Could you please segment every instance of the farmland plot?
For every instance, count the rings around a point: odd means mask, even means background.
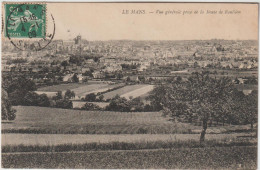
[[[48,95],[46,96],[52,97],[56,95],[57,91],[62,91],[63,95],[65,92],[65,91],[69,89],[75,92],[75,96],[81,98],[88,94],[93,93],[103,92],[116,87],[124,85],[122,83],[120,84],[115,84],[99,83],[93,84],[95,83],[78,84],[80,83],[72,83],[70,84],[63,84],[59,85],[51,86],[40,88],[35,92],[42,95],[44,93]]]
[[[66,91],[68,89],[73,89],[86,86],[86,85],[90,85],[94,83],[89,83],[89,82],[87,83],[74,83],[62,84],[50,86],[42,87],[37,89],[38,91],[47,92],[53,92],[62,91]]]
[[[11,123],[2,123],[2,132],[23,133],[44,133],[51,134],[55,133],[62,134],[99,134],[159,134],[180,133],[187,132],[192,129],[200,129],[200,127],[196,127],[192,125],[181,123],[174,123],[168,120],[168,118],[162,117],[162,113],[158,112],[120,112],[98,111],[91,111],[75,110],[52,108],[43,107],[25,106],[18,106],[14,107],[17,111],[17,116],[15,120]]]
[[[228,147],[182,148],[175,148],[167,150],[165,149],[155,150],[113,151],[100,151],[78,152],[74,152],[30,153],[8,153],[6,154],[2,153],[2,167],[5,168],[45,168],[62,169],[66,168],[77,169],[257,169],[257,147],[239,147],[236,146],[232,147]]]
[[[105,84],[94,84],[90,86],[77,88],[78,89],[73,89],[74,93],[75,91],[76,96],[86,97],[84,96],[91,93],[95,93],[96,94],[100,92],[104,92],[110,89],[112,89],[123,85],[123,83],[119,83],[121,84],[115,84],[111,85]]]
[[[136,98],[146,94],[153,90],[154,86],[152,85],[148,85],[143,87],[142,87],[138,89],[131,91],[122,95],[121,96],[121,97],[125,97],[126,99],[130,99],[132,96],[132,98]]]
[[[114,142],[123,143],[121,142],[128,143],[137,143],[158,142],[168,142],[170,143],[182,141],[183,142],[194,140],[199,141],[200,134],[133,134],[119,134],[115,135],[109,134],[110,135],[102,134],[97,135],[93,134],[16,134],[10,133],[12,134],[2,134],[2,146],[11,145],[19,145],[21,144],[27,146],[31,145],[44,146],[53,146],[67,144],[73,144],[98,143],[116,143]],[[236,140],[238,136],[247,135],[244,133],[235,133],[231,134],[207,134],[207,140],[215,140],[219,141],[226,140],[224,141],[231,140]]]
[[[112,98],[117,95],[121,96],[122,97],[126,97],[128,100],[131,95],[133,98],[138,97],[147,93],[153,89],[153,85],[128,85],[130,86],[126,86],[122,88],[109,92],[104,94],[104,99],[107,99]]]

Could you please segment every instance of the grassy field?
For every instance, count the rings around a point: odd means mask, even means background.
[[[256,169],[257,165],[257,146],[242,146],[238,147],[234,146],[235,147],[216,147],[194,148],[186,148],[164,149],[153,150],[113,151],[100,151],[78,152],[62,152],[20,153],[2,153],[2,167],[5,168],[75,168],[86,169],[84,168],[93,169],[95,168],[100,169],[120,169],[124,168],[139,169],[209,169],[250,169]]]
[[[8,123],[2,123],[2,132],[23,133],[36,133],[59,134],[160,134],[183,133],[191,133],[191,130],[198,130],[202,128],[184,123],[174,123],[167,118],[160,116],[163,115],[159,112],[119,112],[97,111],[88,111],[64,109],[42,107],[26,106],[18,106],[14,107],[17,111],[16,115],[17,115],[16,119],[12,122]]]
[[[53,92],[62,91],[66,91],[68,89],[73,89],[86,86],[86,85],[90,85],[93,83],[69,83],[67,84],[63,84],[50,86],[42,87],[37,89],[38,91]]]
[[[109,92],[104,94],[104,99],[107,99],[112,98],[117,95],[124,97],[129,97],[129,95],[125,96],[123,95],[127,94],[130,94],[136,90],[147,87],[150,87],[150,85],[146,85],[142,84],[144,85],[132,85],[126,86],[122,88]],[[134,92],[133,95],[132,93],[133,97],[135,96]]]
[[[178,141],[186,142],[192,140],[199,141],[200,134],[120,134],[114,135],[110,134],[104,135],[106,134],[25,134],[10,133],[6,134],[2,134],[2,146],[9,146],[7,145],[14,146],[23,145],[28,146],[32,145],[43,146],[69,145],[80,144],[84,144],[98,143],[102,144],[109,143],[142,143],[146,144],[150,142],[160,142],[165,143],[163,142],[172,143]],[[207,134],[206,137],[207,140],[230,141],[235,141],[241,139],[245,139],[249,140],[254,141],[253,134],[239,133],[234,133],[230,134]]]
[[[13,108],[17,109],[15,121],[9,122],[2,122],[2,133],[22,133],[45,134],[193,134],[199,134],[201,130],[201,126],[197,126],[186,123],[176,123],[170,120],[166,117],[162,117],[160,112],[121,112],[99,111],[89,111],[65,109],[41,107],[29,106],[18,106]],[[207,129],[207,133],[215,134],[241,132],[246,132],[250,131],[250,125],[244,125],[242,126],[228,126],[210,127]]]
[[[130,150],[151,149],[188,148],[211,147],[217,147],[246,146],[257,146],[257,138],[252,136],[250,138],[244,136],[239,137],[238,134],[228,135],[214,135],[208,134],[207,138],[202,145],[199,141],[199,135],[188,134],[168,135],[144,135],[146,134],[138,135],[139,134],[131,135],[66,135],[54,134],[50,135],[42,134],[2,134],[2,149],[1,147],[3,153],[12,152],[61,152],[76,151],[109,150]]]
[[[91,93],[94,93],[103,92],[108,90],[122,85],[123,84],[111,84],[113,85],[105,84],[92,84],[90,85],[84,86],[73,89],[70,90],[74,91],[76,96],[86,97],[84,96]]]
[[[103,92],[109,89],[116,88],[114,87],[122,86],[122,82],[121,84],[108,84],[103,82],[98,82],[96,83],[93,82],[89,83],[75,83],[63,84],[38,88],[37,91],[48,94],[51,93],[52,95],[52,93],[56,94],[57,91],[62,91],[63,93],[67,90],[69,89],[75,92],[75,95],[78,96],[84,97],[86,94],[93,93]]]
[[[152,85],[149,85],[142,87],[135,90],[129,92],[122,95],[121,96],[121,97],[125,97],[126,99],[130,99],[130,97],[134,98],[143,96],[144,95],[148,93],[153,90],[154,86]]]

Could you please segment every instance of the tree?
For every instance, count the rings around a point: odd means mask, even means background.
[[[116,77],[119,81],[120,80],[123,78],[123,74],[121,72],[117,72],[119,73],[116,73]]]
[[[253,92],[252,90],[252,93],[245,97],[245,103],[247,111],[247,114],[245,111],[245,116],[246,116],[245,118],[246,122],[250,123],[251,127],[251,129],[253,129],[253,125],[256,121],[257,123],[257,115],[258,117],[257,113],[258,97],[258,93],[255,89]]]
[[[46,94],[40,94],[40,95],[34,92],[28,92],[25,96],[23,100],[23,105],[32,106],[36,106],[49,107],[50,105],[50,101]]]
[[[158,111],[162,110],[163,109],[162,104],[163,101],[162,101],[166,93],[167,87],[162,85],[159,85],[157,86],[151,91],[149,95],[146,99],[150,101],[151,101],[151,105],[153,108],[153,110]]]
[[[51,106],[50,105],[50,103],[49,99],[46,94],[41,94],[40,96],[39,94],[38,102],[38,106],[47,107]]]
[[[67,68],[65,67],[69,65],[67,61],[62,61],[61,64],[64,68]]]
[[[87,94],[85,97],[85,100],[91,102],[97,101],[96,100],[96,95],[93,93],[89,93],[91,94]]]
[[[59,91],[55,94],[57,95],[53,97],[53,100],[58,100],[62,99],[62,91]]]
[[[26,94],[30,91],[34,91],[36,90],[36,86],[34,82],[33,81],[22,76],[18,76],[20,77],[13,77],[3,78],[3,82],[2,86],[7,92],[9,97],[9,101],[10,101],[12,105],[16,105],[23,104],[23,100]]]
[[[128,76],[127,75],[126,81],[129,82],[131,81],[130,77]]]
[[[253,90],[251,94],[247,95],[244,95],[238,99],[240,100],[236,102],[238,103],[235,108],[239,117],[240,122],[244,124],[249,124],[251,125],[251,129],[253,129],[253,125],[256,121],[257,123],[257,102],[258,104],[257,98],[257,94],[258,94],[256,90]]]
[[[180,116],[184,116],[191,120],[195,116],[199,118],[202,122],[202,129],[200,138],[200,142],[203,143],[205,139],[205,136],[208,125],[208,121],[214,116],[218,114],[223,114],[225,118],[232,110],[232,105],[228,103],[232,100],[232,94],[234,89],[234,85],[230,79],[226,78],[215,79],[210,77],[208,72],[204,72],[200,73],[196,72],[191,75],[187,82],[178,82],[169,84],[164,87],[166,88],[161,87],[159,91],[162,91],[159,101],[160,101],[165,113],[175,118]],[[158,96],[159,95],[157,91]]]
[[[41,69],[42,74],[43,73],[49,73],[49,68],[45,66]]]
[[[12,92],[13,92],[18,89],[19,90],[28,91],[32,91],[36,90],[36,86],[34,82],[33,81],[22,76],[20,77],[16,77],[12,78],[12,77],[9,79],[4,79],[3,83],[3,87],[7,92],[8,94]]]
[[[37,93],[33,92],[29,92],[25,95],[24,100],[24,105],[29,106],[37,106],[38,105],[38,101],[39,95]]]
[[[8,98],[8,93],[4,90],[2,88],[1,105],[1,116],[2,120],[14,120],[16,116],[15,114],[16,110],[12,108],[11,103]]]
[[[115,97],[111,99],[109,104],[106,108],[106,110],[111,111],[119,111],[123,112],[130,111],[130,107],[128,102],[126,98],[123,97],[122,99],[119,95],[116,95]]]
[[[85,103],[86,104],[82,107],[80,108],[83,110],[101,110],[101,106],[100,108],[98,105],[91,103],[87,103],[89,102]]]
[[[24,90],[20,90],[16,89],[16,90],[10,93],[9,94],[9,101],[10,101],[12,105],[23,105],[24,103],[24,98],[27,92]]]
[[[71,101],[67,99],[60,99],[62,100],[57,100],[55,106],[55,107],[60,108],[69,109],[73,108],[73,106],[72,101]]]
[[[101,94],[99,97],[99,101],[103,101],[104,99],[104,95]]]
[[[136,98],[135,98],[130,101],[129,100],[129,105],[132,111],[133,110],[139,112],[143,111],[144,109],[144,104],[141,99],[142,98],[138,97]]]
[[[75,98],[75,93],[72,91],[68,89],[65,93],[65,94],[64,98],[67,99]]]
[[[92,71],[86,71],[86,72],[82,74],[85,76],[93,77]]]
[[[143,84],[145,81],[145,77],[143,76],[138,76],[138,80],[142,82]]]
[[[72,77],[72,81],[75,82],[79,82],[79,78],[78,78],[77,74],[74,74]]]

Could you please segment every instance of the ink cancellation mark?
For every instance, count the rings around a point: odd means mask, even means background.
[[[46,4],[34,4],[30,3],[30,4],[13,3],[11,4],[5,4],[5,37],[7,37],[14,46],[20,50],[25,51],[31,50],[34,51],[39,51],[43,49],[49,45],[52,41],[54,37],[55,33],[55,22],[52,14],[50,14],[51,18],[51,22],[53,23],[53,29],[51,33],[48,33],[46,27],[46,22],[47,18],[46,14]]]
[[[6,27],[5,36],[11,38],[45,38],[46,32],[46,4],[14,4],[10,3],[12,4],[5,4],[5,19]]]

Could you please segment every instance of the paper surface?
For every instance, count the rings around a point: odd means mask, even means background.
[[[258,38],[259,24],[258,3],[138,3],[44,2],[2,2],[2,45],[1,58],[2,80],[2,134],[2,168],[38,168],[127,169],[223,169],[257,169],[257,135],[258,60]]]

